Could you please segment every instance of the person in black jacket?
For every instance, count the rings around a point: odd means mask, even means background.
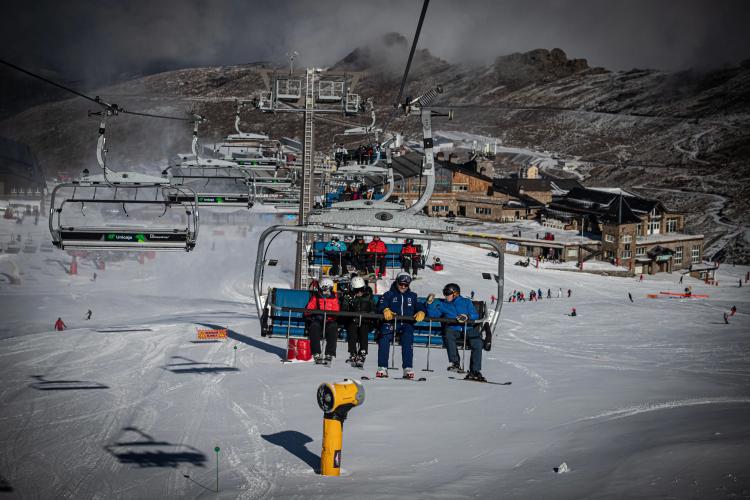
[[[348,317],[344,318],[348,338],[349,362],[355,367],[363,367],[368,351],[368,334],[375,326],[375,321],[369,318]],[[341,305],[343,311],[352,312],[375,313],[375,307],[372,291],[365,283],[364,279],[357,276],[352,279],[350,291],[341,295]]]

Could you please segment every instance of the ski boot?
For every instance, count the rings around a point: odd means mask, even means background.
[[[322,364],[324,363],[324,359],[322,355],[320,354],[315,354],[313,358],[314,358],[315,365],[316,364]]]
[[[487,382],[486,378],[480,373],[482,372],[469,372],[464,379],[469,380],[481,382]]]
[[[356,365],[358,361],[358,355],[355,353],[350,353],[349,358],[345,361],[348,363],[352,366],[356,366]]]
[[[413,379],[415,378],[415,374],[412,368],[406,367],[408,368],[404,368],[403,374],[403,378],[408,379]]]
[[[447,369],[449,372],[464,373],[466,373],[461,368],[460,364],[456,362],[457,363],[451,363]]]
[[[335,356],[327,354],[324,358],[324,364],[328,365],[332,365],[333,361],[335,358]]]
[[[377,371],[376,372],[376,378],[388,378],[388,372],[386,367],[379,367]]]
[[[366,351],[360,351],[360,353],[357,357],[357,362],[356,360],[355,366],[359,368],[363,368],[366,358]]]

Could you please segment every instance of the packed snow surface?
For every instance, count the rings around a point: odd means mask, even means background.
[[[341,478],[318,475],[323,419],[315,399],[318,384],[375,374],[377,346],[371,345],[364,372],[345,365],[346,344],[338,343],[338,358],[331,368],[306,363],[284,364],[285,339],[261,337],[251,293],[258,234],[268,225],[291,221],[268,215],[249,215],[244,226],[203,226],[195,252],[158,254],[155,259],[106,260],[106,270],[96,270],[91,261],[79,258],[77,275],[68,275],[71,257],[58,250],[5,256],[19,271],[22,283],[13,285],[0,273],[0,377],[0,492],[9,498],[525,498],[733,498],[750,496],[750,382],[748,313],[750,284],[738,285],[749,268],[721,266],[716,287],[688,277],[680,286],[678,273],[646,276],[644,281],[558,270],[515,267],[516,256],[505,257],[505,300],[512,290],[542,289],[546,298],[538,302],[504,303],[492,350],[483,354],[483,373],[490,381],[513,383],[507,387],[448,379],[445,350],[416,348],[415,369],[426,383],[395,379],[365,380],[366,400],[345,422]],[[496,273],[497,260],[484,249],[437,243],[431,251],[447,265],[442,273],[425,270],[412,287],[423,296],[452,281],[460,284],[464,294],[488,301],[496,289],[481,273]],[[293,236],[276,238],[269,256],[280,262],[268,270],[263,286],[289,284],[293,271]],[[28,219],[21,225],[2,220],[3,242],[14,232],[48,242],[43,223],[36,227]],[[196,328],[228,327],[228,341],[197,343]],[[689,285],[706,299],[647,298],[648,294],[680,290]],[[63,333],[51,330],[58,316],[69,326]],[[725,324],[723,314],[734,304],[739,312]],[[424,372],[428,354],[432,372]],[[554,473],[564,462],[567,473]],[[574,306],[579,316],[567,316]]]

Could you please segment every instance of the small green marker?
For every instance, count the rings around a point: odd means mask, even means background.
[[[216,491],[218,494],[219,490],[219,455],[220,449],[217,445],[214,449],[216,453]]]

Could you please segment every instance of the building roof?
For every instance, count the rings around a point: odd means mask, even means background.
[[[599,189],[577,188],[573,188],[564,197],[561,201],[565,204],[579,205],[589,209],[595,209],[609,206],[612,201],[623,194],[605,191]],[[639,212],[644,213],[650,213],[654,208],[659,207],[666,210],[658,200],[652,200],[634,196],[628,196],[627,201],[629,208],[635,213]]]
[[[565,179],[549,178],[550,186],[553,194],[558,194],[563,195],[575,188],[584,188],[576,179]]]
[[[476,172],[477,164],[474,159],[462,164],[457,164],[445,161],[435,161],[436,166],[442,167],[453,172],[464,174],[486,182],[493,183],[493,179],[483,174]]]
[[[603,214],[598,218],[603,222],[620,225],[623,224],[636,224],[642,221],[637,215],[635,215],[629,205],[629,198],[626,198],[624,195],[620,194],[610,202]]]

